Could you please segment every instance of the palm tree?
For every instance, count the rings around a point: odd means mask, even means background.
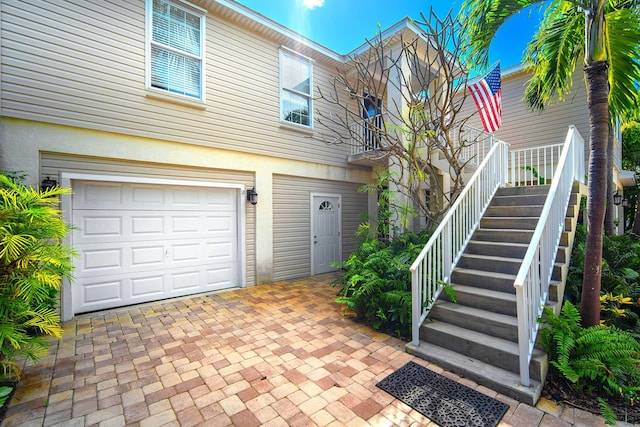
[[[582,291],[581,312],[583,326],[597,325],[600,319],[600,288],[602,257],[602,243],[607,197],[607,150],[610,118],[609,113],[617,114],[638,104],[636,83],[640,78],[639,54],[640,28],[640,0],[465,0],[460,13],[468,18],[464,39],[468,49],[466,63],[486,65],[488,61],[488,48],[498,29],[513,15],[536,4],[546,8],[544,18],[525,51],[523,63],[534,72],[525,92],[525,98],[531,109],[541,109],[555,99],[561,99],[569,92],[573,73],[580,58],[584,59],[584,71],[587,85],[590,126],[590,148],[588,190],[588,230]]]

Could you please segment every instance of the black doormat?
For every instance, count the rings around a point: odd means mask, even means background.
[[[377,386],[405,403],[441,426],[449,426],[453,427],[464,426],[496,426],[509,407],[508,405],[434,372],[414,362],[409,362],[379,382]]]

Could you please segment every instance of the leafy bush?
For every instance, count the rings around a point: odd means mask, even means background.
[[[20,372],[17,363],[20,359],[25,358],[36,361],[46,353],[47,343],[46,335],[61,337],[62,331],[58,314],[53,304],[59,292],[62,276],[70,277],[72,267],[71,258],[73,251],[60,242],[68,233],[68,227],[61,218],[57,208],[58,196],[69,191],[58,187],[42,191],[31,188],[0,175],[0,368],[5,376],[19,378]]]
[[[634,240],[628,235],[620,235],[616,236],[603,236],[603,258],[601,282],[601,317],[603,324],[614,325],[622,329],[637,334],[640,338],[640,242]],[[578,303],[580,299],[584,268],[586,232],[586,226],[579,226],[576,231],[574,246],[570,263],[565,294],[565,298],[574,303]]]
[[[388,243],[370,236],[369,224],[361,224],[358,235],[365,236],[361,244],[346,261],[333,265],[346,270],[345,274],[336,281],[335,285],[343,285],[337,302],[347,304],[348,310],[356,313],[359,318],[376,329],[381,329],[394,332],[400,336],[409,336],[411,329],[411,276],[409,268],[430,237],[430,232],[424,231],[418,234],[407,232],[395,237]]]
[[[566,301],[559,316],[545,306],[544,326],[539,333],[541,343],[549,355],[550,363],[565,378],[575,385],[577,389],[591,393],[604,391],[607,396],[622,398],[632,404],[640,397],[640,343],[629,334],[614,326],[600,325],[582,329],[579,312],[573,304]]]

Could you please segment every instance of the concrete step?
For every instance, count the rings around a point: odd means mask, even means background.
[[[515,289],[513,285],[516,277],[515,274],[509,274],[471,269],[459,268],[455,268],[452,274],[451,280],[453,284],[457,284],[476,287],[488,290],[492,290],[507,293],[515,293]]]
[[[496,242],[519,243],[528,245],[533,235],[533,230],[522,230],[498,228],[490,229],[480,228],[473,233],[472,239],[478,241]]]
[[[535,186],[527,186],[509,187],[505,187],[501,188],[496,192],[496,196],[517,196],[538,195],[542,194],[547,195],[550,189],[550,185],[537,185]]]
[[[519,259],[523,259],[528,248],[528,244],[522,243],[501,242],[497,242],[477,240],[471,240],[468,244],[465,253],[477,255],[483,255]]]
[[[516,317],[464,305],[460,303],[455,304],[447,301],[440,300],[435,303],[430,312],[430,319],[441,321],[472,330],[514,342],[518,341],[517,326],[517,319]]]
[[[485,213],[485,217],[539,217],[542,211],[542,205],[525,205],[523,206],[489,206]]]
[[[495,256],[470,254],[464,253],[460,258],[457,265],[457,268],[486,271],[516,275],[520,268],[523,259],[508,258]]]
[[[506,229],[529,230],[535,230],[539,220],[539,216],[529,217],[489,217],[483,216],[480,223],[480,228],[495,229]]]
[[[405,346],[407,352],[478,383],[516,400],[533,406],[539,400],[543,387],[543,382],[532,380],[530,386],[526,387],[521,384],[519,375],[448,349],[421,341],[417,347],[410,343]]]
[[[454,351],[515,373],[519,373],[519,347],[517,343],[461,327],[448,323],[434,320],[425,322],[420,329],[420,340],[444,348]],[[535,349],[530,366],[530,374],[531,378],[539,381],[545,378],[548,366],[546,354],[540,350]]]
[[[507,315],[512,316],[517,316],[517,305],[515,293],[508,293],[489,290],[478,287],[455,284],[453,286],[458,304]],[[442,299],[449,301],[448,297],[443,292]]]
[[[547,194],[524,195],[504,195],[502,196],[496,195],[493,199],[491,203],[492,206],[511,206],[534,205],[538,205],[543,206],[546,200]]]

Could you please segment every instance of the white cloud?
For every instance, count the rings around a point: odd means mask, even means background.
[[[324,4],[324,0],[302,0],[302,4],[304,8],[311,10],[318,7],[322,7]]]

